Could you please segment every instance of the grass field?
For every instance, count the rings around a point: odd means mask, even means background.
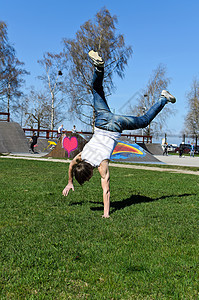
[[[111,167],[111,216],[108,220],[100,218],[103,213],[102,194],[99,175],[97,171],[92,179],[82,187],[75,184],[75,190],[66,199],[60,194],[67,181],[66,172],[69,164],[59,163],[9,159],[0,158],[0,209],[1,213],[0,226],[1,232],[0,243],[1,253],[0,276],[0,299],[199,299],[199,183],[198,176],[173,173],[126,169]]]

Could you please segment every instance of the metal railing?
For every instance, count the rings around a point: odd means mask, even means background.
[[[53,138],[57,138],[58,136],[58,131],[56,130],[40,129],[27,128],[23,128],[24,132],[27,137],[31,137],[32,136],[34,132],[36,132],[38,137],[46,139]]]
[[[40,129],[24,128],[23,129],[27,137],[31,137],[33,134],[33,132],[36,132],[38,137],[46,139],[52,138],[56,138],[60,135],[57,130]],[[139,143],[152,143],[152,136],[144,135],[123,134],[122,134],[121,136],[125,137],[131,140],[135,143],[141,142]],[[78,131],[77,134],[86,135],[92,135],[92,132],[90,132]],[[73,133],[70,131],[66,131],[66,133]]]
[[[10,113],[8,113],[0,112],[0,116],[2,115],[8,117],[6,119],[2,119],[0,118],[0,121],[3,121],[10,122]]]
[[[152,136],[150,135],[151,136],[147,135],[139,135],[125,134],[120,135],[123,136],[127,138],[132,140],[133,142],[138,143],[138,142],[141,143],[152,143]]]

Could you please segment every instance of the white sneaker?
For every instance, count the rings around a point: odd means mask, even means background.
[[[169,92],[165,90],[163,90],[161,94],[161,96],[165,97],[168,101],[168,102],[175,103],[176,102],[176,98],[171,94]]]
[[[99,56],[98,52],[96,52],[92,50],[88,53],[89,56],[92,60],[95,66],[99,67],[103,67],[104,66],[104,62],[102,58]]]

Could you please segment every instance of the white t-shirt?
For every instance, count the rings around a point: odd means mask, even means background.
[[[122,133],[116,132],[114,132],[101,129],[95,127],[94,135],[93,135],[91,139],[84,147],[81,155],[81,159],[84,160],[89,163],[94,167],[98,167],[102,161],[107,159],[110,160],[111,155],[117,143],[117,141],[120,137]]]

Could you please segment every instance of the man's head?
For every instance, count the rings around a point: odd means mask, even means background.
[[[80,185],[82,185],[85,181],[89,181],[90,179],[93,175],[93,167],[88,163],[84,161],[80,161],[79,163],[75,165],[73,171],[75,178]]]

